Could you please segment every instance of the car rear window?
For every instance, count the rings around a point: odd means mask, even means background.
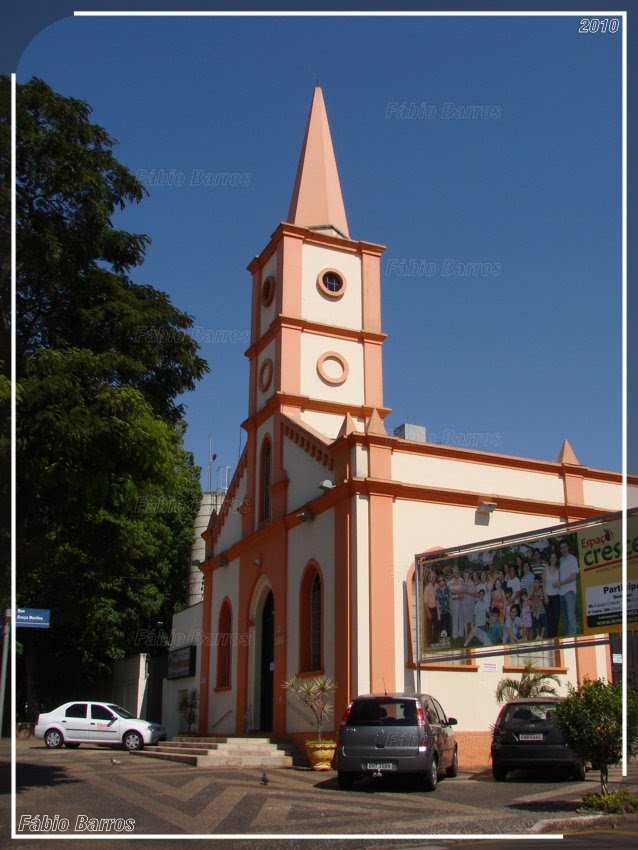
[[[407,700],[388,698],[375,699],[355,700],[348,718],[348,723],[361,725],[368,724],[372,725],[389,724],[401,726],[411,726],[416,724],[416,704],[414,700]]]
[[[527,703],[525,704],[514,704],[509,706],[503,719],[504,722],[518,722],[551,721],[555,716],[556,703]]]

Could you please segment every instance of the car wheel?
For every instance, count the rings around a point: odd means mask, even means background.
[[[433,757],[429,768],[424,775],[423,783],[426,791],[434,791],[438,784],[438,761],[436,757]]]
[[[576,780],[581,781],[585,780],[586,776],[586,768],[585,764],[581,762],[576,765],[575,766],[572,772],[573,776]]]
[[[455,746],[451,765],[446,769],[446,776],[449,778],[455,778],[458,774],[458,750]]]
[[[129,751],[141,750],[143,748],[144,744],[142,737],[136,731],[128,731],[123,737],[123,743],[125,748]]]
[[[353,772],[338,771],[338,784],[341,790],[351,790],[355,780],[356,776]]]
[[[493,765],[492,770],[492,774],[495,781],[500,782],[505,781],[508,771],[504,768],[499,766]]]
[[[56,729],[50,729],[45,732],[44,739],[45,746],[48,748],[58,748],[62,747],[64,740],[62,733]]]
[[[65,746],[68,748],[72,749],[76,749],[80,747],[80,743],[75,743],[65,742]]]

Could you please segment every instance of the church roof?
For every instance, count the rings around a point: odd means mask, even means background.
[[[349,238],[348,226],[324,100],[321,87],[315,86],[290,205],[288,222],[302,227],[323,230],[335,230],[342,235]]]

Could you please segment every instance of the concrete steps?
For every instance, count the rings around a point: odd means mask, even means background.
[[[243,768],[247,767],[266,768],[287,768],[293,766],[293,757],[287,754],[284,748],[272,742],[267,738],[249,737],[208,737],[176,736],[172,741],[159,743],[154,747],[132,752],[134,755],[188,764],[199,767],[222,767]]]

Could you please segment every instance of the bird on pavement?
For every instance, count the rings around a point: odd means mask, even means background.
[[[265,772],[263,772],[260,780],[260,784],[265,786],[269,784],[269,780],[270,781]]]
[[[114,758],[111,759],[111,764],[114,765],[118,765],[122,762],[118,759]]]

